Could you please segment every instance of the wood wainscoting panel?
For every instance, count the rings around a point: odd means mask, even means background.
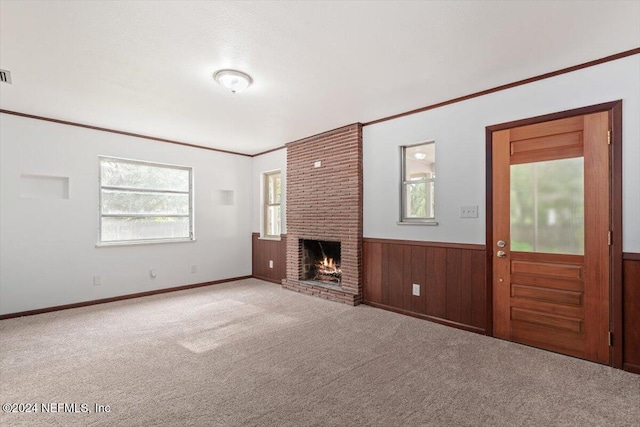
[[[281,235],[281,240],[261,239],[259,233],[252,233],[252,275],[257,278],[268,281],[280,284],[282,280],[286,277],[286,235]],[[270,261],[273,261],[273,268],[270,268]]]
[[[403,296],[406,281],[404,275],[404,245],[394,244],[390,244],[388,247],[388,262],[387,266],[388,270],[387,283],[391,283],[398,284],[395,286],[386,286],[387,290],[387,300],[382,302],[388,305],[404,309],[406,309]],[[386,285],[383,282],[383,287]]]
[[[425,247],[415,246],[406,246],[411,252],[409,259],[411,283],[410,282],[411,288],[414,283],[418,284],[425,283],[427,264],[427,250]],[[427,300],[425,291],[421,291],[420,295],[416,296],[412,294],[412,289],[407,294],[411,300],[410,307],[410,311],[423,314],[426,313],[426,304]],[[407,260],[405,257],[405,263]]]
[[[640,254],[635,254],[625,253],[623,263],[623,292],[624,310],[623,314],[624,346],[623,356],[624,362],[624,369],[628,371],[640,374]]]
[[[371,243],[367,246],[368,262],[363,262],[363,281],[370,285],[364,288],[364,299],[377,303],[382,303],[382,244],[378,243]]]
[[[427,260],[425,280],[425,288],[424,297],[426,300],[426,307],[425,314],[440,318],[447,318],[447,249],[442,247],[438,248],[429,247],[427,250]]]
[[[485,267],[486,257],[484,245],[472,245],[376,239],[364,238],[363,243],[364,293],[364,302],[374,306],[480,333],[486,333],[486,296]],[[420,296],[413,295],[413,284],[420,285]]]

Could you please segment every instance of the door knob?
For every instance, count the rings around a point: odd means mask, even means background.
[[[506,256],[506,252],[504,251],[498,251],[497,253],[497,257],[500,258],[505,258]]]

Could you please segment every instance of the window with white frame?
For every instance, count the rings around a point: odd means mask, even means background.
[[[281,232],[281,171],[268,172],[263,174],[263,212],[262,237],[269,238],[280,238]]]
[[[435,141],[430,141],[401,147],[401,169],[402,173],[401,184],[401,222],[413,223],[435,223],[435,206],[434,201],[435,179]]]
[[[99,157],[100,171],[100,244],[125,243],[146,243],[193,240],[193,199],[192,168],[186,167],[107,157]]]

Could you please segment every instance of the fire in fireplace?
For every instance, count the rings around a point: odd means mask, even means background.
[[[309,280],[333,283],[334,284],[341,284],[342,272],[340,268],[340,242],[322,241],[301,239],[302,254],[302,280]]]

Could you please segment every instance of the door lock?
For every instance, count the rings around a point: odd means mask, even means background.
[[[497,242],[497,246],[501,248],[505,247],[506,246],[506,242],[502,240],[500,240]]]
[[[500,258],[505,258],[506,256],[506,252],[504,251],[498,251],[497,253],[497,257]]]

